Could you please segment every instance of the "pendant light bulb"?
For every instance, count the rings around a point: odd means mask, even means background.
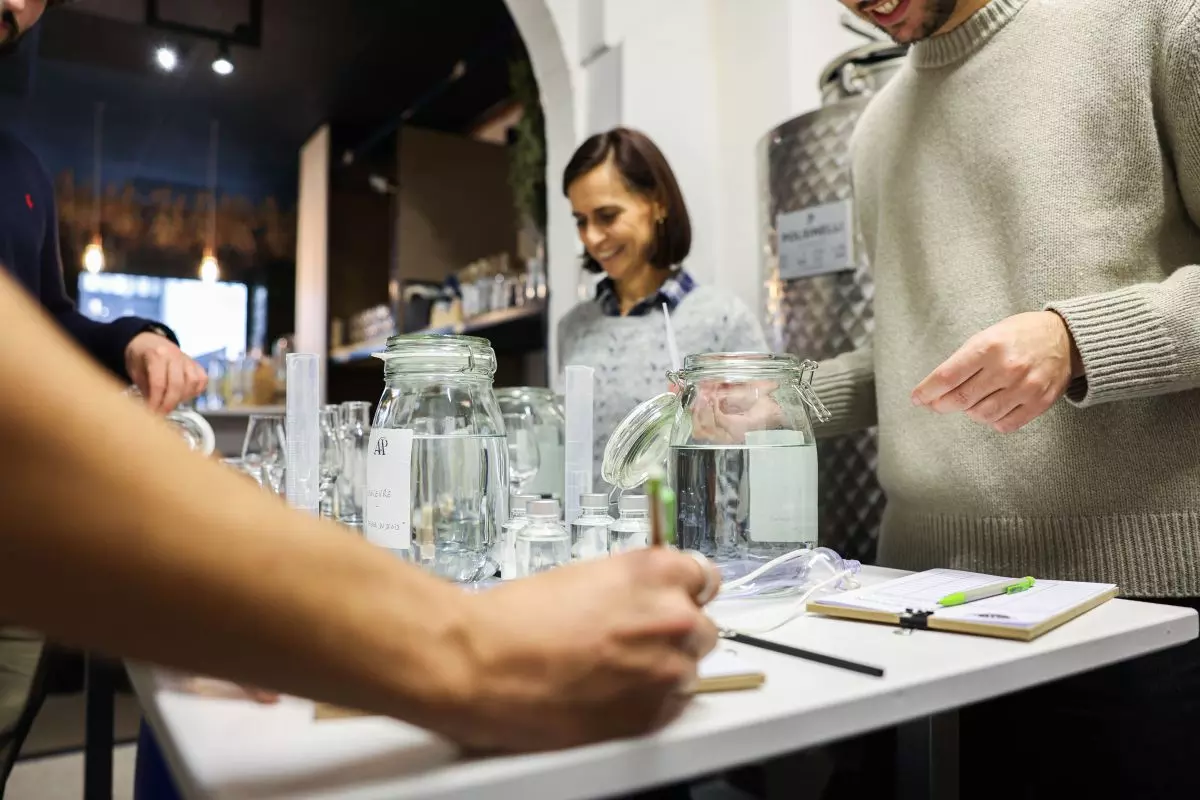
[[[219,263],[212,250],[206,248],[204,255],[200,264],[199,272],[200,278],[203,282],[210,283],[216,283],[220,277],[220,268]]]
[[[207,283],[215,283],[221,279],[221,264],[218,263],[216,255],[212,254],[211,249],[205,249],[204,254],[204,258],[200,259],[200,281]]]
[[[106,261],[101,238],[98,233],[86,247],[83,254],[83,267],[88,273],[95,274],[104,270],[106,265]]]

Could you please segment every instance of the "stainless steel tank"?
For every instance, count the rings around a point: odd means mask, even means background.
[[[775,348],[818,360],[830,358],[868,343],[873,327],[873,284],[854,222],[848,139],[867,102],[898,70],[906,49],[887,43],[872,43],[844,54],[829,65],[821,75],[822,108],[787,121],[765,135],[758,146],[761,230],[766,288],[765,329]],[[886,498],[876,479],[877,453],[876,431],[871,430],[819,441],[820,543],[868,563],[874,560],[878,530]]]

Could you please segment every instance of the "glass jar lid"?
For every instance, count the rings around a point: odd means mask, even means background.
[[[642,403],[620,422],[611,435],[605,448],[601,471],[602,477],[606,482],[623,490],[633,489],[643,484],[655,469],[660,467],[666,460],[673,425],[681,407],[678,397],[671,393],[664,393]]]
[[[496,370],[496,356],[488,340],[478,337],[455,335],[417,334],[404,334],[390,337],[387,341],[385,352],[372,354],[385,363],[385,377],[406,373],[461,375],[473,374],[492,377]]]

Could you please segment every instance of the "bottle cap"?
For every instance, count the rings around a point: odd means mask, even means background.
[[[533,502],[538,501],[542,498],[538,495],[524,494],[512,494],[511,499],[510,513],[513,511],[528,511],[528,505]]]
[[[559,506],[557,501],[553,500],[542,500],[538,499],[528,503],[527,508],[527,514],[531,517],[551,517],[557,519],[559,515]]]
[[[607,494],[601,493],[586,493],[581,496],[580,504],[581,508],[590,509],[602,509],[607,510],[609,503],[609,498]]]
[[[626,494],[621,496],[619,502],[619,508],[622,513],[638,511],[645,512],[649,512],[649,502],[647,496],[643,495],[630,495]]]

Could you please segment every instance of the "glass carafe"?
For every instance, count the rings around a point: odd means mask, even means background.
[[[551,497],[563,503],[563,487],[565,476],[565,416],[554,393],[550,389],[534,387],[508,387],[495,389],[495,394],[504,418],[519,417],[530,421],[538,455],[536,473],[519,487],[521,492]]]
[[[383,354],[385,387],[376,415],[368,455],[368,486],[364,527],[367,539],[403,555],[433,573],[457,582],[471,583],[494,577],[498,566],[495,557],[501,526],[507,518],[508,482],[507,448],[502,416],[491,388],[497,360],[487,340],[462,336],[404,335],[391,337]]]
[[[207,456],[215,451],[215,435],[211,426],[205,418],[188,405],[182,404],[165,415],[165,419],[179,434],[189,449]],[[132,386],[125,390],[125,394],[138,400],[144,402],[142,394],[136,386]]]
[[[817,472],[816,445],[811,419],[828,420],[828,413],[811,388],[811,378],[817,364],[788,355],[752,353],[689,354],[682,370],[669,376],[680,394],[663,394],[637,407],[615,430],[605,451],[603,479],[623,489],[637,488],[664,460],[677,502],[677,532],[679,547],[699,550],[720,563],[743,562],[745,570],[795,549],[817,546]]]

